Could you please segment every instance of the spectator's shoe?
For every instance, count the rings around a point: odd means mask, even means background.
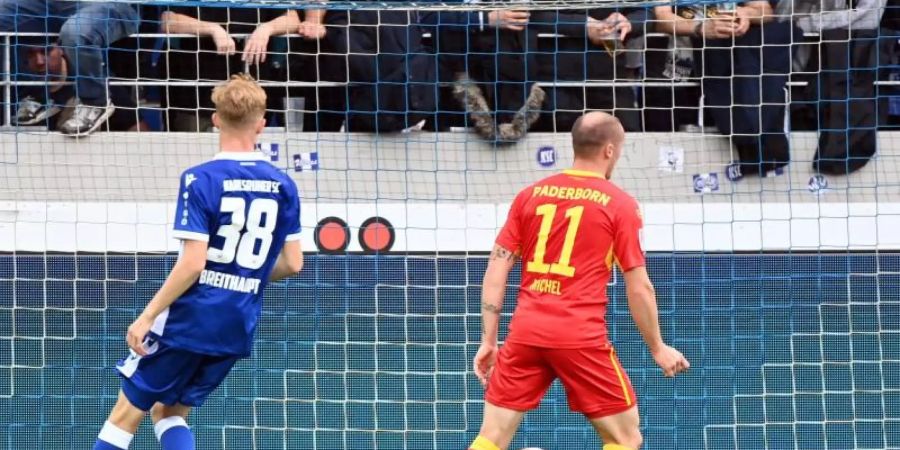
[[[424,120],[421,120],[417,123],[413,125],[403,129],[400,132],[403,134],[407,134],[415,132],[418,132],[422,130],[426,124],[426,120],[422,119]]]
[[[453,95],[469,114],[471,118],[470,124],[475,130],[476,134],[487,140],[494,140],[496,136],[495,126],[491,110],[481,90],[476,84],[471,81],[466,73],[457,74],[457,80],[453,86]]]
[[[546,93],[536,84],[533,84],[526,102],[517,112],[510,123],[505,123],[498,126],[498,135],[501,140],[514,142],[522,139],[533,124],[539,119],[542,105],[546,97]]]
[[[89,135],[102,125],[115,111],[115,107],[112,102],[108,100],[107,106],[97,106],[85,105],[81,103],[77,104],[71,118],[65,121],[60,127],[60,132],[68,136],[79,137]]]
[[[22,100],[18,105],[16,117],[14,119],[14,125],[21,126],[28,126],[41,123],[54,116],[61,111],[60,107],[52,103],[44,104],[37,101],[32,97],[29,96]]]

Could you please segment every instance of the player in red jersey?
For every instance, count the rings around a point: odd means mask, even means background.
[[[555,378],[561,379],[571,409],[586,416],[604,443],[604,450],[637,450],[642,443],[634,391],[608,339],[605,316],[607,304],[606,287],[616,263],[624,274],[629,308],[639,331],[665,376],[672,376],[689,368],[689,363],[679,351],[665,344],[660,333],[654,289],[646,270],[639,238],[642,222],[638,204],[633,198],[608,181],[622,152],[625,132],[618,120],[606,113],[592,112],[578,119],[572,130],[575,160],[573,168],[541,180],[520,192],[511,205],[509,215],[492,251],[483,281],[482,304],[483,339],[474,361],[474,372],[486,387],[484,419],[478,438],[472,443],[470,450],[506,450],[526,412],[536,407]],[[508,275],[517,259],[522,258],[522,279],[508,337],[499,352],[497,345],[498,324]]]

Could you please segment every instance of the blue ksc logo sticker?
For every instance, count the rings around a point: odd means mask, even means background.
[[[275,162],[279,160],[279,151],[280,147],[278,143],[256,143],[256,149],[269,157],[272,162]]]
[[[318,152],[305,152],[293,155],[293,164],[295,172],[310,171],[317,171],[319,168],[319,157]]]
[[[825,192],[828,188],[828,180],[824,176],[820,174],[816,174],[809,179],[807,187],[810,192],[817,195]]]
[[[547,168],[552,167],[556,164],[557,158],[557,152],[553,146],[543,146],[538,149],[537,154],[537,161],[540,166]]]
[[[707,173],[703,174],[697,174],[693,175],[693,188],[695,193],[707,193],[714,192],[719,190],[719,182],[717,173]]]

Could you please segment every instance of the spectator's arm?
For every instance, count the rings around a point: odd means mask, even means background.
[[[300,22],[299,17],[296,11],[290,10],[285,13],[285,14],[265,23],[259,25],[258,29],[264,29],[272,36],[278,36],[293,33],[296,29]]]
[[[632,30],[629,34],[629,38],[636,37],[645,33],[644,29],[651,16],[651,11],[647,8],[598,8],[589,11],[589,15],[594,18],[600,20],[607,19],[613,13],[618,13],[625,17],[632,26]]]
[[[671,6],[656,6],[653,10],[656,31],[663,33],[674,35],[694,35],[696,26],[698,22],[694,20],[684,18],[674,13]]]
[[[285,14],[267,22],[260,24],[248,39],[245,45],[242,60],[250,64],[257,64],[265,62],[267,53],[269,39],[273,36],[285,35],[294,32],[298,27],[300,22],[296,11],[288,10]]]
[[[304,11],[304,18],[297,28],[299,34],[308,39],[320,39],[324,37],[327,30],[324,24],[326,10],[320,10],[308,10]]]
[[[730,16],[725,16],[701,20],[684,18],[674,13],[670,6],[658,6],[654,8],[654,13],[656,24],[655,26],[657,31],[664,33],[681,36],[693,36],[711,39],[720,39],[732,37],[739,32],[739,23]]]
[[[622,11],[632,26],[632,30],[629,34],[628,38],[630,39],[642,36],[646,33],[647,22],[650,20],[650,12],[645,8],[635,8],[628,10]]]
[[[819,13],[801,17],[795,20],[799,28],[807,32],[811,32],[832,29],[878,29],[878,25],[885,10],[887,0],[858,0],[854,9],[845,10],[825,11]]]
[[[523,31],[528,25],[531,13],[525,10],[499,9],[487,12],[486,16],[488,24],[494,27],[514,31]]]
[[[628,18],[618,11],[610,13],[607,17],[600,19],[596,19],[592,17],[588,17],[588,23],[587,27],[589,39],[596,44],[602,45],[602,42],[608,40],[615,40],[624,41],[630,34],[632,30],[631,24]]]
[[[189,34],[201,37],[211,37],[215,42],[218,54],[231,54],[235,53],[236,45],[234,40],[220,24],[213,22],[208,22],[186,15],[169,11],[164,11],[161,16],[161,28],[164,33],[173,34]]]
[[[304,16],[304,22],[307,22],[319,24],[323,24],[326,13],[326,10],[306,10]]]
[[[760,25],[763,23],[771,21],[774,19],[774,12],[769,1],[750,1],[738,7],[739,13],[743,12],[747,19],[749,19],[751,25]]]
[[[184,14],[168,11],[164,11],[161,16],[161,27],[163,32],[171,34],[190,34],[198,36],[212,36],[219,31],[225,31],[223,27],[216,23],[203,21],[193,17]]]

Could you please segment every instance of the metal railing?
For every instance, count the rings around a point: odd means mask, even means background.
[[[0,32],[4,44],[3,59],[4,77],[0,83],[3,87],[5,97],[9,101],[4,102],[3,112],[4,124],[10,124],[12,111],[12,86],[31,86],[70,85],[75,83],[68,81],[21,81],[13,80],[12,65],[12,37],[57,37],[59,33],[27,32],[23,33],[11,32]],[[630,80],[626,81],[610,80],[586,80],[582,81],[544,81],[536,82],[540,87],[551,88],[638,87],[697,87],[701,83],[694,81]],[[106,83],[110,86],[123,86],[136,87],[153,86],[176,87],[211,87],[219,85],[222,81],[176,81],[165,79],[142,79],[118,78],[111,75]],[[346,86],[348,82],[320,81],[259,81],[262,87],[337,87]],[[161,33],[136,33],[127,37],[131,38],[164,39],[189,38],[199,38],[195,34]],[[539,33],[537,38],[544,39],[567,38],[565,34],[551,33]],[[879,86],[900,86],[900,81],[879,80],[874,83]],[[787,87],[803,87],[809,84],[804,81],[788,81]],[[652,32],[643,34],[646,37],[666,38],[669,34]],[[249,37],[251,33],[233,33],[231,37],[241,39]],[[805,37],[818,37],[819,33],[804,33]],[[278,37],[303,37],[297,34],[286,34]],[[339,56],[346,53],[317,53],[309,55],[333,54]],[[432,38],[431,33],[424,33],[423,38]],[[438,82],[443,86],[453,85],[448,82]],[[250,67],[247,63],[245,70]]]

